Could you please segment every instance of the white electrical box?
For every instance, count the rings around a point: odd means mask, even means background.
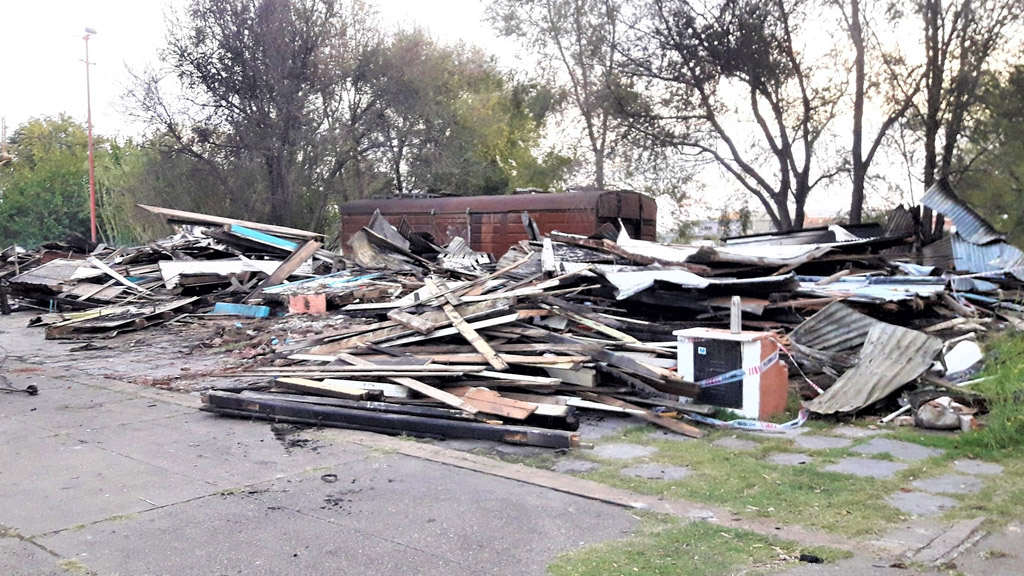
[[[726,408],[746,418],[765,419],[785,411],[788,391],[788,369],[780,357],[780,348],[770,333],[744,331],[735,334],[727,330],[706,328],[694,328],[676,331],[678,350],[678,373],[683,379],[701,384],[702,390],[694,401]]]

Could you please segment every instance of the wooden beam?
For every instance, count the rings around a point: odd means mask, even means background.
[[[311,258],[320,248],[321,244],[314,240],[308,240],[300,246],[294,251],[259,285],[254,293],[258,293],[260,289],[271,287],[282,283],[307,260]]]
[[[597,401],[606,404],[622,408],[650,423],[690,437],[697,438],[703,437],[706,433],[702,430],[693,426],[671,418],[657,414],[630,403],[605,395],[584,393],[583,396]]]
[[[473,405],[454,395],[409,377],[389,377],[388,379],[393,382],[407,387],[425,396],[432,398],[450,406],[460,409],[475,415],[479,411]],[[377,365],[352,355],[346,354],[339,354],[338,358],[354,366],[371,367],[376,367]]]
[[[509,366],[477,332],[462,317],[452,304],[457,301],[450,292],[444,297],[448,300],[442,304],[442,308],[454,327],[487,361],[495,370],[502,371],[508,370]],[[442,289],[436,284],[432,278],[428,277],[424,280],[426,285],[434,295],[441,293]]]
[[[275,383],[279,386],[304,393],[353,400],[379,399],[382,395],[378,390],[376,395],[367,390],[340,384],[323,382],[303,378],[283,377],[275,379]]]
[[[413,315],[398,309],[393,309],[387,315],[388,318],[406,327],[416,331],[422,334],[428,334],[438,327],[436,324],[422,317]]]

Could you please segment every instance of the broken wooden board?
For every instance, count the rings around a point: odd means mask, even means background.
[[[434,399],[446,404],[473,414],[477,412],[476,408],[462,399],[443,390],[434,387],[410,377],[388,377],[391,382],[402,385],[423,395]],[[378,365],[348,354],[338,354],[340,359],[354,366],[371,367],[375,367]]]
[[[508,370],[509,366],[477,332],[463,318],[456,310],[454,304],[459,303],[450,291],[445,297],[448,301],[442,303],[442,308],[454,327],[487,361],[495,370],[502,371]],[[427,277],[424,282],[433,294],[439,294],[444,289],[436,284],[431,277]]]
[[[470,402],[478,411],[516,420],[524,420],[537,410],[537,405],[529,402],[502,397],[500,393],[484,388],[471,388],[449,389],[450,392]]]
[[[701,438],[707,434],[702,430],[693,426],[671,418],[663,416],[624,401],[605,395],[584,393],[583,396],[601,403],[622,408],[630,411],[629,413],[635,415],[652,424],[692,438]],[[637,414],[635,411],[641,411]]]
[[[422,334],[428,334],[437,328],[437,324],[422,317],[413,315],[398,309],[393,309],[387,315],[388,318],[408,328],[416,331]]]
[[[469,438],[552,448],[571,448],[579,446],[579,435],[571,432],[520,426],[494,425],[486,423],[378,412],[371,410],[354,410],[349,408],[292,402],[286,400],[258,399],[230,393],[211,391],[204,397],[206,404],[201,409],[228,416],[312,425],[351,428],[389,434],[408,434],[421,437],[442,438]]]
[[[337,381],[332,382],[312,380],[303,378],[287,377],[275,378],[275,383],[279,386],[300,392],[330,397],[357,400],[379,399],[384,395],[378,391],[374,394],[367,390],[343,384]]]
[[[262,288],[272,287],[281,284],[305,262],[311,258],[321,248],[322,244],[314,240],[308,240],[293,251],[274,271],[267,279],[257,286],[257,292]]]

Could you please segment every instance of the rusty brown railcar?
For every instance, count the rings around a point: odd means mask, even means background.
[[[443,245],[460,235],[475,250],[490,253],[500,258],[511,246],[527,238],[521,215],[524,210],[534,219],[543,235],[552,231],[591,236],[604,224],[621,222],[631,237],[655,241],[657,208],[654,198],[632,191],[575,191],[564,193],[550,193],[491,196],[444,197],[420,199],[369,199],[350,202],[342,205],[340,238],[343,246],[347,247],[350,236],[367,224],[376,209],[396,227],[404,217],[413,231],[431,234],[437,243]]]

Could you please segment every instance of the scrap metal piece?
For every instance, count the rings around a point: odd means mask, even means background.
[[[889,396],[902,386],[918,377],[930,367],[934,358],[941,351],[943,343],[940,339],[915,330],[879,322],[871,326],[864,343],[858,364],[846,372],[822,395],[806,403],[805,407],[819,414],[854,412]]]
[[[981,245],[1004,240],[1006,236],[1000,233],[956,195],[951,186],[946,179],[939,179],[925,194],[921,199],[921,204],[938,212],[950,218],[955,225],[959,234],[970,243]]]

